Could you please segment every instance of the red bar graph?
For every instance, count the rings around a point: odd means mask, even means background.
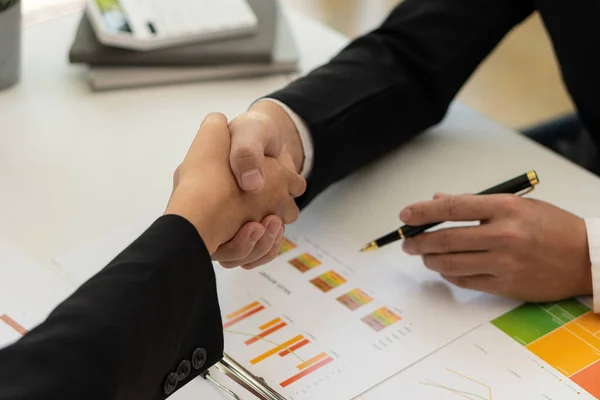
[[[245,342],[246,345],[249,345],[258,341],[266,337],[284,327],[288,324],[284,323],[286,322],[282,322],[261,333],[246,341]]]
[[[278,353],[305,338],[301,335],[297,335],[297,336],[281,344],[270,350],[255,358],[249,361],[253,365],[254,365]]]
[[[319,369],[333,361],[333,359],[329,355],[325,358],[310,367],[305,369],[301,372],[284,381],[280,383],[280,386],[284,388],[290,385],[306,376],[315,371]]]
[[[0,314],[0,321],[2,321],[19,334],[21,335],[25,335],[28,331],[22,326],[13,319],[7,315],[6,314],[2,314],[1,316]]]
[[[230,320],[223,325],[223,328],[226,329],[247,318],[265,309],[263,305],[258,302],[255,302],[225,317]]]
[[[287,355],[292,353],[291,352],[295,351],[307,344],[310,343],[308,339],[305,339],[300,342],[279,353],[279,357],[283,357]]]

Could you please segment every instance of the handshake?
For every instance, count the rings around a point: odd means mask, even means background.
[[[293,122],[282,108],[270,101],[259,101],[247,112],[229,123],[224,115],[215,113],[206,116],[184,160],[174,173],[173,188],[165,213],[179,215],[185,218],[196,227],[213,259],[227,268],[240,266],[249,269],[268,263],[278,255],[280,243],[284,233],[284,225],[295,221],[300,213],[294,198],[303,194],[306,188],[306,181],[299,175],[304,156],[299,135]]]

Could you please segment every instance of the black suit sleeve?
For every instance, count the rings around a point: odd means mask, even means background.
[[[219,360],[223,353],[222,325],[216,290],[216,284],[211,259],[196,229],[186,219],[176,216],[163,216],[98,274],[87,282],[54,310],[44,322],[13,345],[0,351],[0,399],[5,400],[134,400],[163,399]]]
[[[487,56],[507,32],[531,13],[535,8],[530,0],[403,0],[379,28],[351,43],[328,63],[269,96],[285,103],[306,121],[313,137],[314,149],[314,164],[307,191],[299,203],[303,206],[329,185],[406,141],[442,119],[455,95],[481,61]]]

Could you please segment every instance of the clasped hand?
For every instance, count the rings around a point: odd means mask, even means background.
[[[242,266],[249,269],[267,263],[277,256],[284,229],[282,224],[293,222],[300,213],[294,199],[306,190],[306,182],[298,174],[303,155],[298,133],[286,113],[274,103],[258,102],[252,110],[228,124],[224,116],[217,114],[207,116],[186,158],[174,176],[174,190],[167,211],[185,216],[195,224],[214,258],[226,267]],[[442,221],[477,221],[480,225],[443,228],[422,234],[402,242],[405,253],[422,257],[426,267],[441,274],[445,279],[457,286],[496,294],[527,301],[551,301],[592,293],[592,280],[585,222],[579,217],[545,202],[508,195],[436,195],[433,200],[414,204],[401,211],[400,218],[407,225],[419,225]]]
[[[270,157],[264,159],[263,173],[267,178],[259,191],[255,192],[241,190],[231,170],[229,159],[231,144],[231,137],[226,118],[223,114],[211,114],[206,117],[182,163],[175,172],[173,180],[173,191],[165,213],[183,216],[195,226],[203,240],[210,254],[214,254],[219,246],[229,242],[234,236],[252,239],[264,235],[265,227],[256,221],[262,221],[267,225],[269,234],[280,240],[284,230],[282,223],[291,223],[298,217],[299,211],[293,199],[304,192],[307,183],[298,174],[288,168],[284,164]],[[271,259],[276,256],[278,248],[272,247],[262,257]],[[262,220],[268,215],[271,221]],[[265,263],[259,258],[257,263]],[[273,228],[272,221],[277,222]]]

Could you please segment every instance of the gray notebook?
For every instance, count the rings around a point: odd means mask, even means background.
[[[290,73],[298,71],[299,55],[298,48],[291,28],[283,13],[279,13],[277,24],[275,44],[272,61],[264,63],[240,63],[216,66],[147,67],[128,67],[94,66],[90,68],[88,79],[92,89],[98,91],[187,83],[210,80],[240,78],[267,75],[281,73]]]
[[[69,54],[69,62],[74,63],[83,63],[93,65],[167,66],[224,64],[251,62],[268,62],[272,56],[275,37],[275,26],[279,7],[278,0],[248,0],[258,19],[258,29],[256,34],[248,36],[222,41],[216,41],[148,52],[139,52],[102,45],[97,39],[90,22],[84,12]]]

